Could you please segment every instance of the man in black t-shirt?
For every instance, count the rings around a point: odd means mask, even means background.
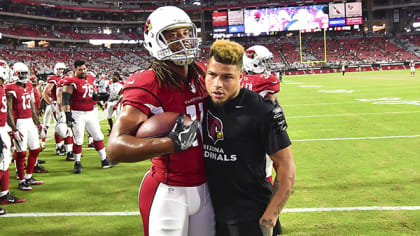
[[[280,234],[278,217],[292,191],[295,178],[295,167],[290,146],[291,142],[286,131],[287,125],[282,109],[277,103],[264,99],[256,93],[240,87],[240,81],[242,77],[242,61],[244,50],[239,44],[225,40],[219,40],[214,43],[210,50],[205,82],[209,96],[206,102],[206,111],[203,124],[204,159],[210,192],[216,216],[216,236],[268,236]],[[277,166],[275,181],[273,187],[266,178],[265,167],[265,158],[266,152]]]

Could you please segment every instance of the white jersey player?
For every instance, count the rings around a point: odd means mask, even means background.
[[[107,116],[108,122],[110,127],[109,132],[107,135],[109,136],[113,126],[113,122],[112,117],[115,111],[116,115],[116,119],[118,119],[120,112],[120,102],[122,98],[122,93],[123,83],[120,76],[118,72],[114,72],[113,76],[112,77],[112,82],[109,86],[109,97],[107,103]]]

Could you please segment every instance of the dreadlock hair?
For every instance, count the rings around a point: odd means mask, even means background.
[[[188,73],[192,81],[189,81],[179,74],[171,70],[167,64],[161,61],[154,59],[152,63],[151,67],[155,73],[160,87],[164,84],[170,88],[178,88],[181,92],[184,85],[189,88],[191,87],[190,82],[194,82],[198,88],[201,94],[205,94],[204,91],[204,82],[200,79],[200,75],[205,77],[205,73],[199,65],[195,62],[191,63],[188,67]]]

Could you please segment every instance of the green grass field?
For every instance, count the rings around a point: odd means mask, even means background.
[[[347,73],[342,77],[340,73],[332,74],[284,77],[279,99],[285,111],[289,127],[288,131],[293,143],[293,152],[297,168],[297,176],[294,191],[280,217],[285,235],[420,235],[420,75],[411,78],[407,71],[388,71]],[[47,160],[45,166],[50,172],[45,174],[36,174],[35,178],[46,181],[44,185],[33,187],[34,191],[24,192],[17,190],[17,182],[14,178],[14,167],[11,166],[11,191],[15,196],[27,198],[25,203],[1,206],[9,211],[7,217],[0,217],[0,235],[143,235],[137,202],[138,188],[142,177],[151,165],[149,161],[134,164],[122,163],[111,169],[100,169],[99,157],[93,149],[84,148],[82,162],[84,167],[81,175],[72,174],[73,163],[54,155],[53,145],[51,140],[48,149],[41,153],[41,159]],[[23,217],[15,214],[24,213],[95,213],[99,214],[90,216],[73,216]],[[413,206],[415,210],[357,210],[357,207],[375,207]],[[102,212],[129,212],[126,216],[105,216]],[[103,133],[107,128],[106,121],[102,121]],[[344,210],[343,207],[355,207],[356,210]],[[310,208],[299,212],[296,208]],[[334,211],[326,211],[331,208],[339,208]]]

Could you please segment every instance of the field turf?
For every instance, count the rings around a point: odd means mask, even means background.
[[[285,111],[289,126],[288,131],[293,143],[292,147],[297,169],[297,176],[294,191],[280,217],[285,235],[420,235],[420,72],[414,77],[409,77],[409,70],[399,71],[361,72],[314,75],[298,76],[284,76],[278,100]],[[72,173],[73,163],[55,155],[53,140],[49,140],[47,148],[39,157],[48,162],[44,165],[50,172],[43,174],[35,174],[35,178],[45,181],[44,185],[33,187],[33,191],[24,192],[17,189],[17,182],[14,178],[14,165],[10,166],[11,173],[10,190],[15,196],[26,198],[26,203],[0,206],[8,210],[8,214],[0,218],[0,235],[143,235],[137,200],[138,188],[142,177],[150,166],[150,161],[135,163],[122,163],[111,169],[101,169],[98,153],[84,145],[82,162],[84,167],[80,176]],[[104,119],[101,123],[105,134],[108,126]],[[48,217],[45,213],[56,213]]]

